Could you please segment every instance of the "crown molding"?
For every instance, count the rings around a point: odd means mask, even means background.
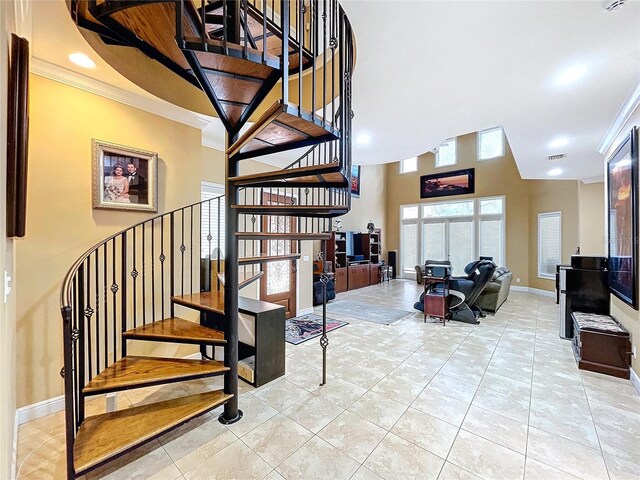
[[[623,127],[629,119],[637,107],[640,106],[640,80],[627,98],[618,112],[615,119],[607,131],[598,148],[598,152],[603,155],[609,150],[613,143],[620,133]]]
[[[580,179],[581,182],[585,184],[599,183],[604,182],[604,174],[601,174],[596,176]]]
[[[195,113],[167,102],[158,98],[151,98],[134,93],[52,63],[34,56],[30,63],[30,71],[35,74],[109,99],[201,130],[218,119],[206,115]]]

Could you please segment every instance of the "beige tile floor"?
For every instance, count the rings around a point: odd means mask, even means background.
[[[577,370],[569,342],[557,338],[557,306],[547,297],[513,292],[498,314],[475,326],[453,322],[445,326],[423,322],[420,313],[389,327],[347,318],[351,324],[329,334],[329,384],[319,388],[321,353],[317,338],[298,346],[287,345],[287,376],[256,390],[241,383],[240,405],[245,418],[228,428],[217,421],[218,410],[204,416],[87,476],[108,479],[342,479],[490,479],[640,479],[640,397],[629,381]],[[61,412],[20,426],[18,455],[19,479],[64,478],[64,438]],[[398,280],[339,295],[339,299],[409,310],[421,289],[414,282]],[[132,391],[118,395],[119,408],[197,392],[220,383],[220,379]],[[104,408],[104,400],[95,399],[89,407],[94,414]]]

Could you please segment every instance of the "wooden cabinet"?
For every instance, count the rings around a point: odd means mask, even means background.
[[[332,262],[332,268],[326,270],[335,272],[339,268],[347,268],[347,232],[332,232],[332,236],[327,242],[327,250],[325,258],[328,261]]]
[[[379,264],[382,250],[381,237],[381,229],[374,229],[373,233],[362,233],[356,234],[355,245],[356,243],[356,253],[364,256],[364,259],[374,264]]]
[[[369,283],[370,285],[374,285],[380,283],[380,267],[378,263],[372,263],[368,266],[370,266]]]
[[[602,315],[578,312],[572,312],[574,335],[572,344],[576,360],[580,369],[588,370],[628,379],[630,375],[629,371],[631,351],[631,346],[629,332],[612,317],[608,315]]]
[[[342,268],[336,268],[335,273],[335,289],[336,293],[346,292],[348,288],[347,277],[347,267]]]
[[[326,243],[325,260],[333,263],[325,269],[334,273],[335,288],[338,293],[380,283],[380,263],[382,250],[381,235],[381,229],[376,229],[371,233],[357,233],[349,231],[339,232],[332,232],[331,237]],[[355,261],[356,257],[347,255],[348,251],[353,255],[363,255],[363,261]],[[314,269],[315,274],[318,271]]]
[[[370,267],[368,263],[364,264],[358,265],[350,265],[348,268],[348,290],[358,289],[369,285],[369,273]]]

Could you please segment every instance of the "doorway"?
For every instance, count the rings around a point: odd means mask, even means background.
[[[297,268],[296,259],[263,263],[262,267],[264,274],[261,280],[260,300],[284,306],[286,319],[295,317],[297,313],[296,294],[296,276]],[[297,229],[296,218],[273,215],[262,215],[262,231],[270,233],[295,233]],[[286,239],[270,239],[261,242],[262,255],[277,256],[296,253],[297,242]],[[263,193],[263,205],[292,205],[296,200],[292,197],[270,193]]]

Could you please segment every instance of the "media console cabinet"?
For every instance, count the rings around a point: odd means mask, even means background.
[[[332,236],[327,242],[326,260],[331,263],[328,270],[334,273],[336,293],[352,290],[380,283],[380,258],[382,250],[381,229],[376,229],[371,233],[347,232],[332,232]],[[362,257],[362,260],[353,260],[346,254],[350,251]]]

